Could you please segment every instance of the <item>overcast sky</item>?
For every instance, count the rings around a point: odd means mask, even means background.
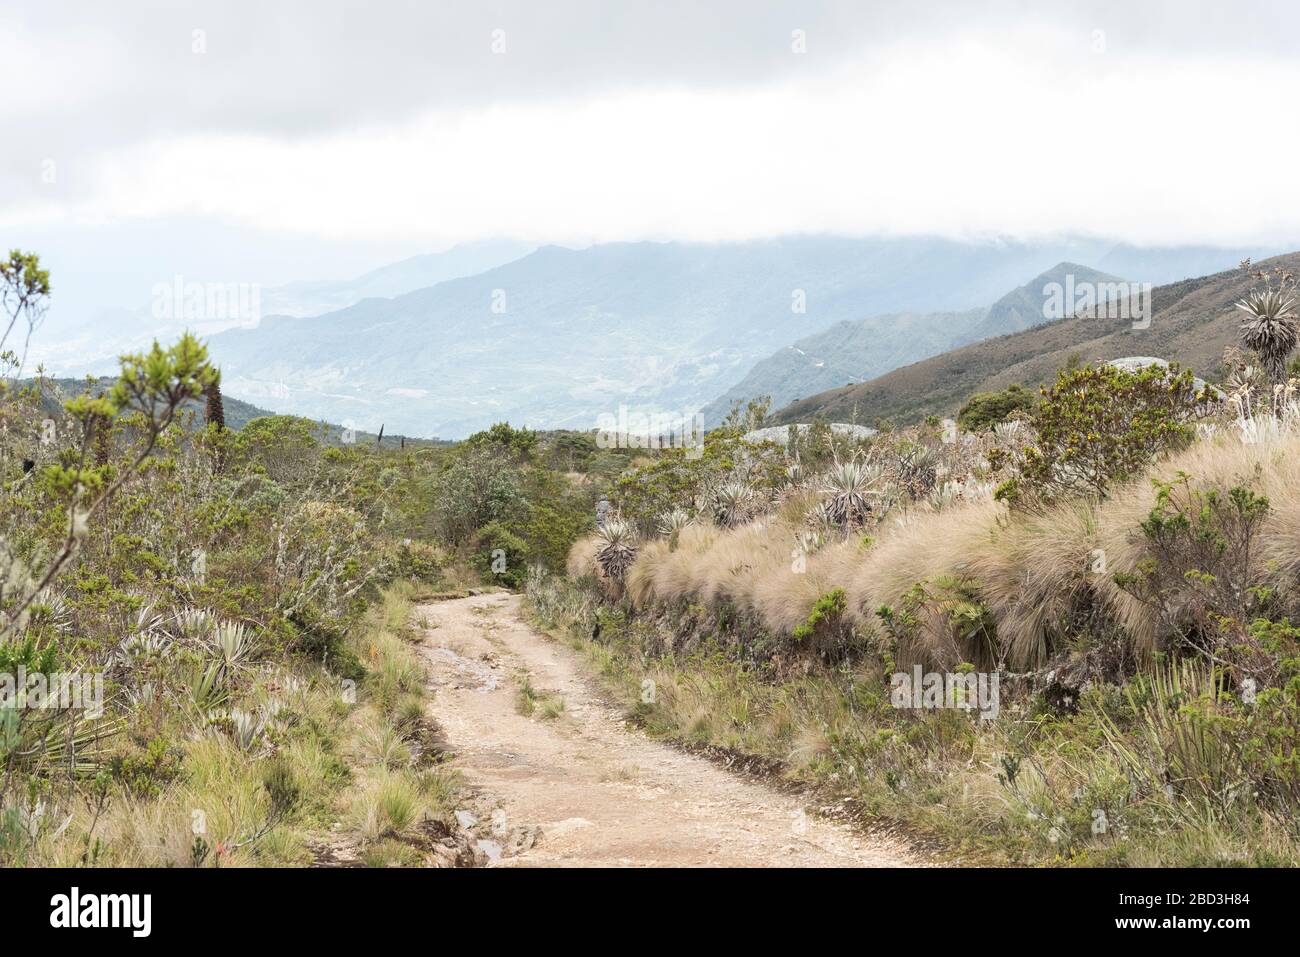
[[[262,282],[351,275],[401,256],[491,236],[566,243],[632,239],[734,239],[806,231],[927,233],[970,236],[1088,233],[1143,243],[1265,244],[1300,236],[1300,180],[1293,174],[1299,134],[1290,109],[1300,88],[1300,9],[1295,3],[1110,3],[636,2],[301,2],[121,3],[0,0],[0,123],[0,245],[35,248],[76,279],[76,295],[129,300],[141,278],[187,273]]]

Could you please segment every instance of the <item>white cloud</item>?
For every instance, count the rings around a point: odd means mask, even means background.
[[[577,97],[508,101],[462,110],[438,108],[404,121],[359,126],[292,140],[254,133],[191,132],[157,137],[97,154],[77,193],[57,192],[0,210],[0,224],[102,222],[181,216],[208,217],[261,230],[336,238],[407,240],[433,245],[497,236],[572,242],[646,238],[733,239],[806,231],[1032,235],[1087,232],[1139,242],[1263,242],[1300,236],[1300,187],[1288,173],[1300,134],[1279,109],[1277,95],[1300,87],[1300,63],[1194,51],[1175,57],[1138,51],[1092,53],[1089,35],[1076,29],[1003,28],[937,38],[924,46],[877,46],[855,62],[741,87],[644,86]]]

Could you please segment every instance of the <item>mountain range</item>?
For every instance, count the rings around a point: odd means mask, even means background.
[[[232,327],[254,325],[265,315],[310,316],[350,306],[364,299],[397,296],[451,279],[475,274],[530,253],[536,245],[502,239],[457,245],[443,251],[415,256],[345,280],[300,281],[263,288],[244,284],[237,298],[242,306],[256,305],[256,315],[203,314],[197,317],[184,315],[184,295],[174,311],[160,314],[155,302],[143,302],[133,308],[103,308],[78,328],[62,328],[56,338],[43,337],[34,343],[33,358],[55,375],[114,374],[119,354],[149,346],[152,340],[169,341],[190,330],[208,336]],[[182,289],[193,280],[203,282],[199,277],[182,277]],[[206,286],[228,286],[223,283],[202,284]],[[165,281],[158,285],[168,288],[173,283]]]
[[[1050,283],[1065,283],[1069,275],[1079,282],[1115,282],[1117,278],[1075,263],[1062,262],[1000,298],[990,306],[957,312],[899,313],[837,323],[828,330],[801,339],[758,362],[741,381],[703,409],[707,426],[717,425],[735,403],[766,395],[772,399],[772,409],[780,409],[799,398],[874,378],[891,370],[967,343],[1019,330],[1047,321],[1044,306],[1044,288]]]
[[[342,309],[368,298],[391,298],[452,279],[477,274],[529,254],[536,245],[516,241],[498,240],[456,245],[442,252],[414,256],[347,280],[299,281],[261,291],[261,310],[263,315],[312,316]]]
[[[929,414],[953,414],[972,392],[1000,390],[1015,383],[1030,388],[1052,380],[1057,370],[1073,362],[1091,362],[1133,356],[1153,356],[1176,362],[1209,380],[1219,377],[1224,349],[1239,342],[1240,315],[1234,307],[1257,283],[1252,272],[1232,269],[1154,287],[1151,294],[1150,323],[1108,314],[1113,311],[1097,307],[1016,333],[976,342],[891,371],[868,381],[808,396],[776,412],[775,424],[802,422],[821,416],[830,420],[872,422],[881,417],[900,425],[914,423]],[[1300,270],[1300,253],[1290,253],[1257,263],[1257,269]]]
[[[602,414],[616,414],[620,408],[688,413],[707,408],[713,417],[757,365],[807,339],[830,332],[812,363],[793,363],[794,373],[822,370],[763,391],[795,397],[828,386],[868,378],[981,335],[1017,328],[1033,318],[1019,309],[997,310],[1009,290],[1063,261],[1104,263],[1106,272],[1144,282],[1181,278],[1208,260],[1226,268],[1252,250],[1146,250],[1094,240],[964,242],[937,238],[799,236],[737,243],[609,243],[578,250],[550,245],[481,272],[387,298],[369,298],[319,316],[268,316],[255,328],[230,329],[210,337],[210,350],[222,369],[227,392],[282,412],[423,436],[460,437],[500,420],[540,428],[591,429]]]

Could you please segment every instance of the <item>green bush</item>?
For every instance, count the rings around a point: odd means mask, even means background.
[[[289,643],[290,650],[322,663],[339,677],[359,681],[366,673],[364,665],[347,643],[347,628],[334,621],[323,616],[315,608],[307,607],[292,612],[288,617],[292,636]]]
[[[291,485],[306,480],[321,451],[314,425],[308,421],[294,416],[275,415],[253,419],[238,433],[233,445],[237,463],[260,468],[273,481],[282,485]]]
[[[132,795],[139,797],[156,797],[162,789],[180,776],[182,772],[182,753],[162,737],[154,737],[142,748],[115,755],[109,760],[107,768],[110,776]]]
[[[756,493],[781,488],[786,478],[786,464],[783,450],[770,445],[765,449],[744,444],[737,433],[726,429],[718,429],[706,434],[702,449],[671,448],[658,452],[652,461],[622,475],[615,482],[611,497],[623,518],[634,523],[643,533],[656,528],[661,516],[676,509],[692,510],[702,489],[716,488],[733,475],[741,464],[748,466],[748,479],[745,484]]]
[[[1232,664],[1254,679],[1270,682],[1276,678],[1276,656],[1251,638],[1251,622],[1270,611],[1274,596],[1259,577],[1257,542],[1271,508],[1267,498],[1240,484],[1226,490],[1198,487],[1187,474],[1180,474],[1173,482],[1156,482],[1156,504],[1141,525],[1146,552],[1133,571],[1115,574],[1115,583],[1158,612],[1164,639],[1173,643],[1173,651],[1192,649],[1198,654]]]
[[[1062,371],[1055,385],[1041,390],[1042,397],[1032,416],[1037,439],[1021,452],[1002,456],[1015,459],[1004,463],[997,455],[991,458],[995,465],[1010,464],[1018,474],[998,490],[999,498],[1023,504],[1044,503],[1075,495],[1104,497],[1109,489],[1145,468],[1157,455],[1187,445],[1195,435],[1189,423],[1200,399],[1191,372],[1154,365],[1132,372],[1106,365]]]
[[[845,650],[851,635],[851,628],[845,621],[847,602],[845,590],[837,587],[823,595],[816,601],[807,618],[793,629],[791,636],[795,643],[807,653],[824,656]]]
[[[441,576],[442,569],[447,565],[447,558],[443,551],[435,545],[426,542],[406,540],[397,547],[393,573],[398,577],[409,578],[425,582],[436,582]]]
[[[541,563],[554,572],[563,570],[570,549],[574,542],[594,526],[595,502],[593,489],[589,486],[577,487],[563,476],[547,470],[535,469],[525,475],[525,493],[531,505],[525,522],[507,523],[509,528],[527,543],[528,561]]]
[[[970,432],[983,432],[1004,421],[1014,412],[1031,412],[1035,405],[1035,396],[1016,383],[999,392],[975,393],[959,410],[957,424],[962,430]]]
[[[493,522],[479,530],[473,548],[474,564],[485,580],[511,588],[516,588],[522,583],[525,577],[529,547],[527,543],[501,523]]]
[[[440,473],[422,482],[419,493],[430,506],[428,531],[440,540],[458,547],[469,542],[478,530],[493,522],[523,522],[531,505],[522,491],[520,472],[496,445],[489,443],[457,450]]]
[[[504,454],[519,461],[523,461],[530,458],[538,443],[537,433],[525,428],[516,429],[504,422],[493,424],[488,430],[481,431],[470,436],[464,442],[464,446],[469,449],[477,449],[488,448]]]
[[[563,471],[570,471],[586,470],[597,451],[597,445],[593,437],[584,433],[566,433],[559,434],[550,444],[548,450],[548,462],[552,468]]]

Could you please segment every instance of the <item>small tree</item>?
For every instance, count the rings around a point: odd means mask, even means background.
[[[524,580],[527,563],[528,543],[508,529],[504,523],[494,520],[477,531],[475,538],[474,561],[485,580],[512,588],[518,587]]]
[[[1060,372],[1056,385],[1040,390],[1042,398],[1032,417],[1038,437],[1009,461],[1017,475],[998,489],[997,498],[1019,504],[1047,503],[1068,495],[1104,496],[1113,485],[1135,475],[1161,453],[1187,444],[1194,434],[1188,422],[1205,396],[1197,391],[1191,372],[1152,364],[1133,373],[1107,364]]]
[[[457,546],[468,543],[478,530],[496,520],[517,528],[526,525],[531,506],[524,494],[519,470],[502,459],[499,448],[491,445],[479,445],[455,452],[444,471],[434,477],[423,492],[431,504],[432,530],[444,541]]]
[[[219,373],[204,389],[205,407],[205,424],[213,432],[213,467],[215,472],[220,473],[224,471],[225,461],[225,439],[226,425]]]
[[[519,461],[525,461],[530,458],[538,443],[537,432],[524,428],[517,429],[504,422],[492,424],[489,429],[475,433],[467,438],[463,443],[468,449],[497,448]]]
[[[767,395],[761,395],[746,402],[739,400],[733,400],[730,410],[724,418],[722,427],[743,434],[764,427],[770,415],[772,399]]]
[[[61,546],[38,576],[11,576],[5,587],[0,587],[0,641],[23,629],[29,610],[39,595],[53,583],[87,538],[90,522],[156,450],[162,437],[186,402],[199,397],[218,373],[209,363],[205,347],[188,333],[167,350],[155,343],[149,352],[121,357],[121,375],[107,396],[92,397],[86,392],[64,403],[66,411],[81,426],[82,442],[64,462],[46,467],[41,479],[62,500],[66,509],[65,530]],[[118,470],[93,465],[95,438],[105,423],[111,423],[119,414],[128,418],[138,435],[132,454]],[[0,550],[9,551],[7,543],[0,542]]]
[[[8,258],[0,263],[0,307],[5,315],[0,320],[5,326],[0,338],[0,364],[7,365],[13,370],[20,370],[25,356],[27,343],[46,312],[50,295],[49,272],[41,267],[38,255],[15,249],[10,252]],[[9,338],[20,321],[25,323],[23,354],[19,355],[9,348]]]

